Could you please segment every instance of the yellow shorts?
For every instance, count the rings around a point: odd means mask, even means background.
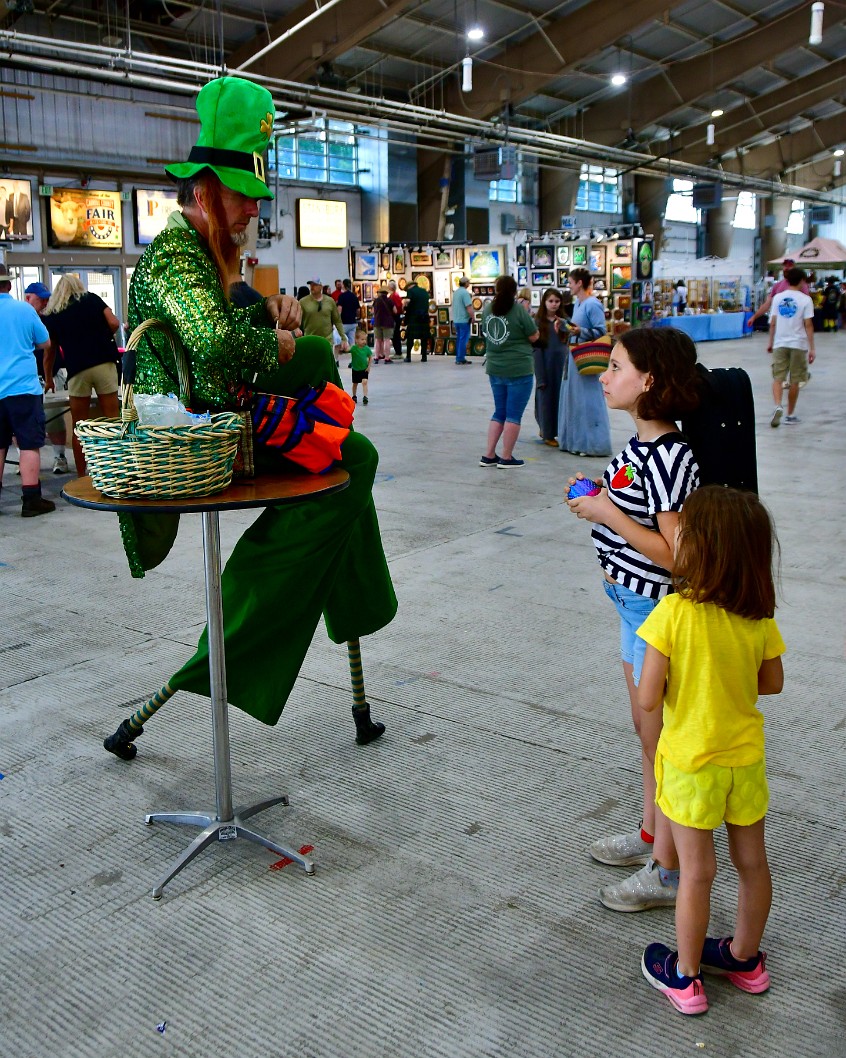
[[[667,818],[683,826],[714,831],[724,822],[740,826],[749,826],[763,818],[768,809],[768,791],[765,760],[746,766],[733,768],[707,764],[694,773],[681,772],[657,752],[655,759],[656,802]]]

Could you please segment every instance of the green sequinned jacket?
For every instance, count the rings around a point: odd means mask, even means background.
[[[134,271],[129,292],[128,321],[131,329],[150,317],[169,323],[184,344],[190,364],[191,406],[195,410],[231,407],[230,385],[251,384],[256,374],[273,369],[277,365],[278,343],[263,300],[247,308],[237,308],[226,301],[213,259],[201,237],[178,211],[169,218],[168,226],[148,246]],[[136,392],[169,394],[178,390],[176,365],[164,339],[149,331],[136,352]]]

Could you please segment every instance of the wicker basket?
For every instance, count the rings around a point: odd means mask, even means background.
[[[133,399],[134,357],[125,359],[125,376],[120,419],[94,419],[77,422],[75,432],[82,445],[91,479],[95,487],[106,495],[118,498],[136,497],[167,498],[209,495],[225,489],[231,482],[234,461],[244,423],[237,413],[212,413],[210,423],[180,426],[140,426]],[[134,330],[126,345],[128,353],[134,351],[147,330],[156,329],[164,335],[173,353],[177,367],[181,400],[190,401],[189,373],[184,351],[178,339],[165,323],[148,319]]]

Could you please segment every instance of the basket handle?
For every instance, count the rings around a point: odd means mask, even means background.
[[[190,371],[185,351],[181,341],[168,324],[156,319],[148,319],[137,326],[132,332],[126,344],[126,353],[124,357],[124,373],[126,374],[128,362],[131,372],[129,383],[135,382],[135,351],[146,331],[155,330],[161,333],[170,349],[176,366],[180,399],[186,406],[190,405],[191,395]],[[158,359],[160,358],[154,346],[150,343],[151,348]],[[131,353],[131,357],[127,361],[127,355]]]

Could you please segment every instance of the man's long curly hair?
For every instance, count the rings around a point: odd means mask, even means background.
[[[207,241],[210,253],[216,265],[224,295],[228,300],[232,274],[236,272],[239,255],[239,247],[233,243],[230,230],[227,225],[221,194],[221,184],[219,179],[210,169],[204,169],[195,176],[177,181],[177,202],[179,206],[184,207],[193,203],[195,189],[199,188],[208,221],[208,234]]]

